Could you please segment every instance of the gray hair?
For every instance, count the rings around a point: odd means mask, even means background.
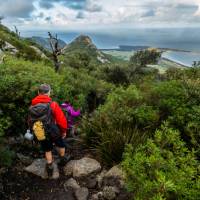
[[[38,89],[38,92],[41,94],[46,94],[51,91],[51,89],[50,85],[46,84],[41,84]]]

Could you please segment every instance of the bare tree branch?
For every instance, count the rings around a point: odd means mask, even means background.
[[[58,56],[61,55],[61,49],[59,48],[58,37],[57,39],[57,35],[56,33],[55,38],[49,31],[48,33],[49,37],[49,41],[52,51],[53,60],[55,68],[55,70],[57,73],[60,67],[60,63],[58,59]]]

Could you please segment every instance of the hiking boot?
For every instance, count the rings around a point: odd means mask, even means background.
[[[55,162],[51,165],[53,165],[53,168],[52,179],[58,179],[59,177],[59,170],[57,164]]]
[[[53,163],[47,163],[46,166],[46,170],[48,177],[51,177],[53,173]]]
[[[56,179],[60,178],[59,177],[59,171],[56,163],[52,162],[54,163],[48,164],[46,166],[46,170],[49,178]]]
[[[72,156],[70,155],[67,155],[60,157],[60,160],[58,164],[60,165],[58,166],[65,166],[69,160],[70,161],[72,158]]]
[[[48,179],[48,175],[47,168],[46,166],[44,169],[44,172],[42,176],[43,179]]]

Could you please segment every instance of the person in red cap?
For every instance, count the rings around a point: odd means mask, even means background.
[[[59,105],[54,101],[50,98],[51,88],[48,84],[43,84],[39,86],[38,95],[33,99],[32,100],[31,106],[29,109],[29,111],[31,107],[35,109],[39,105],[44,106],[48,104],[49,104],[53,121],[54,126],[50,128],[56,133],[57,132],[58,132],[57,137],[55,138],[54,139],[50,133],[47,137],[39,135],[38,138],[36,134],[36,131],[38,135],[42,133],[39,133],[41,132],[35,124],[32,129],[35,134],[38,140],[39,137],[40,137],[39,141],[43,150],[45,153],[45,157],[47,162],[46,166],[46,170],[48,174],[48,176],[52,176],[53,180],[59,177],[59,171],[56,163],[54,162],[52,152],[53,147],[54,143],[58,148],[59,150],[59,154],[61,158],[60,161],[61,163],[66,162],[65,149],[65,145],[63,140],[66,136],[67,126],[67,121],[65,116]]]

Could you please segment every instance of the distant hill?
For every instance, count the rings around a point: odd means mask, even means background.
[[[89,36],[84,35],[80,35],[73,41],[69,44],[64,47],[62,51],[64,55],[68,56],[74,54],[83,54],[88,55],[91,60],[98,63],[109,63],[116,59],[115,58],[100,51],[94,44]]]
[[[0,48],[2,52],[5,52],[13,54],[17,56],[20,56],[30,60],[37,60],[45,58],[46,60],[49,55],[49,53],[39,45],[34,42],[35,41],[30,41],[19,36],[14,32],[10,30],[6,27],[4,25],[0,24]]]
[[[28,39],[35,42],[36,43],[40,45],[47,50],[51,51],[51,47],[49,42],[49,38],[45,38],[36,36],[32,36],[34,37],[28,38]],[[60,49],[64,48],[66,45],[66,44],[63,40],[59,39],[58,40],[58,45]]]

